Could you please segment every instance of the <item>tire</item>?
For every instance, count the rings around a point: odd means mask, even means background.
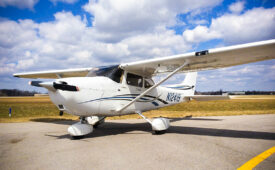
[[[167,130],[164,130],[160,131],[154,131],[155,136],[156,135],[160,135],[165,133],[166,131]]]
[[[72,136],[70,137],[74,140],[78,140],[84,138],[85,135],[81,136]]]

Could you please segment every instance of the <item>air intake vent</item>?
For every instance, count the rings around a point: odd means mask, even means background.
[[[58,106],[59,110],[61,110],[61,111],[65,110],[64,106],[61,104],[59,105]]]

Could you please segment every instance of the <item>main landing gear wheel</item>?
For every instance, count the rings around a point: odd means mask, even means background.
[[[140,111],[136,111],[137,115],[138,114],[144,119],[151,124],[152,128],[154,134],[164,134],[169,127],[170,127],[170,123],[169,119],[164,118],[160,117],[162,118],[156,118],[152,120],[154,121],[151,121],[143,115],[142,114]]]

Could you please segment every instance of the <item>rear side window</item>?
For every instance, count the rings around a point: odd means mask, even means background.
[[[134,74],[128,73],[127,75],[127,79],[126,80],[128,85],[137,86],[138,87],[142,87],[143,82],[143,78],[140,76]]]
[[[144,82],[145,86],[144,84],[145,88],[149,88],[153,86],[154,84],[153,80],[151,79],[144,79]]]

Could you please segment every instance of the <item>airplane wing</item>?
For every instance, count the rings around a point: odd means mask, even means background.
[[[27,78],[40,78],[53,79],[69,77],[83,77],[87,75],[93,68],[82,68],[78,69],[74,69],[58,70],[45,71],[33,72],[21,73],[17,73],[13,74],[14,77]]]
[[[35,72],[17,73],[13,74],[14,77],[27,78],[37,78],[54,79],[70,77],[83,77],[90,76],[88,77],[98,76],[102,76],[106,74],[108,74],[109,71],[117,68],[119,66],[117,65],[114,65],[110,66],[95,67],[87,68],[69,69],[63,70],[59,70],[43,71]]]
[[[143,60],[138,62],[126,63],[120,65],[121,68],[129,72],[149,77],[159,74],[164,73],[171,72],[178,68],[186,62],[189,63],[178,72],[184,72],[206,70],[215,69],[220,68],[243,64],[260,61],[271,59],[275,59],[275,39],[271,40],[264,41],[245,44],[232,46],[206,50],[204,51],[194,52],[155,59]]]
[[[163,73],[172,72],[184,64],[187,63],[179,72],[184,72],[205,70],[214,69],[237,65],[271,59],[275,59],[275,39],[270,40],[245,44],[239,45],[206,50],[204,51],[194,52],[166,57],[146,60],[138,61],[139,62],[126,63],[119,65],[119,67],[129,72],[144,76],[145,77],[151,77],[155,75]],[[45,78],[50,79],[54,78],[77,77],[94,76],[103,74],[105,70],[114,69],[117,65],[115,66],[111,66],[95,68],[88,68],[72,69],[62,70],[42,71],[38,72],[16,73],[14,75],[15,77],[28,78]]]

